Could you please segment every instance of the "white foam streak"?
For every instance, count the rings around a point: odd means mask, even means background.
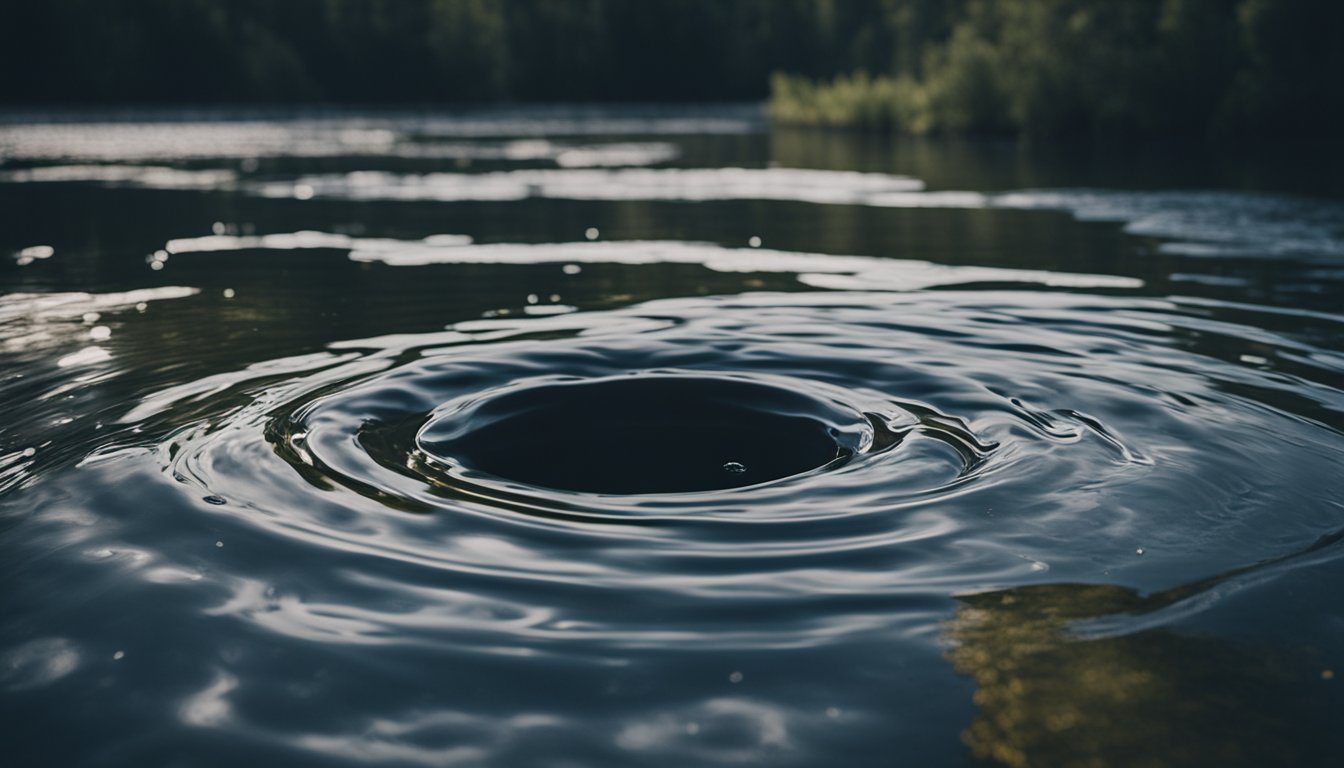
[[[38,293],[17,293],[0,296],[0,351],[11,352],[30,351],[60,345],[106,340],[112,331],[105,326],[89,327],[87,319],[100,314],[128,310],[147,302],[184,298],[198,294],[200,289],[178,286],[165,287],[99,294],[80,292]],[[79,350],[60,357],[57,361],[59,367],[79,366],[110,360],[110,353],[95,346],[86,346]]]
[[[172,254],[233,251],[247,249],[287,250],[302,249],[324,249],[353,250],[357,248],[372,252],[397,250],[405,247],[406,241],[392,239],[370,238],[360,238],[342,234],[313,231],[292,232],[257,236],[216,235],[169,240],[163,248]],[[467,245],[473,240],[467,235],[434,235],[423,243],[437,247]]]
[[[156,288],[97,294],[80,292],[42,293],[16,293],[0,296],[0,322],[21,318],[42,320],[63,319],[82,319],[83,315],[90,312],[105,312],[129,309],[142,302],[184,298],[198,294],[200,289],[180,286],[165,286]]]
[[[589,263],[610,263],[636,265],[677,263],[700,265],[715,271],[730,273],[790,273],[799,275],[800,282],[816,287],[841,290],[916,290],[938,286],[987,282],[1006,283],[1028,283],[1062,287],[1097,288],[1141,288],[1143,281],[1127,277],[979,267],[950,266],[921,261],[780,251],[756,248],[726,248],[712,244],[675,241],[611,241],[546,244],[486,244],[447,247],[405,242],[400,249],[375,248],[351,250],[352,261],[375,261],[397,266],[476,263],[500,264]]]
[[[1344,238],[1338,222],[1344,221],[1344,203],[1270,194],[1223,191],[1124,191],[1089,189],[1027,190],[999,193],[925,189],[922,180],[900,175],[771,167],[767,168],[704,168],[534,169],[473,174],[451,173],[405,174],[378,171],[306,175],[292,181],[254,183],[247,190],[264,197],[421,201],[510,201],[528,198],[675,201],[765,200],[894,208],[996,209],[1061,211],[1081,221],[1117,222],[1130,234],[1172,241],[1160,246],[1167,253],[1191,256],[1344,256]]]
[[[435,235],[420,241],[354,237],[317,231],[257,236],[214,235],[169,241],[164,248],[175,254],[230,251],[248,249],[332,248],[349,250],[349,259],[359,262],[378,262],[393,266],[421,266],[443,264],[514,264],[519,265],[600,263],[634,265],[669,264],[693,264],[724,273],[796,273],[803,285],[836,290],[879,290],[908,291],[940,286],[975,283],[1027,283],[1058,287],[1091,288],[1141,288],[1143,281],[1127,277],[1026,270],[942,265],[922,261],[781,251],[757,248],[727,248],[713,244],[676,241],[614,241],[529,244],[506,243],[474,244],[466,235]]]
[[[301,176],[291,182],[261,182],[247,188],[263,197],[295,197],[297,189],[310,190],[313,197],[333,197],[345,199],[464,201],[509,201],[535,197],[589,200],[656,200],[701,201],[749,199],[808,202],[823,204],[882,204],[883,196],[894,204],[917,202],[936,203],[940,197],[907,198],[908,193],[921,191],[924,183],[914,178],[875,173],[777,168],[631,168],[610,170],[588,169],[533,169],[472,174],[452,173],[406,174],[377,171]],[[956,193],[960,205],[972,201],[968,193]]]
[[[303,121],[233,122],[87,123],[77,124],[41,123],[0,125],[0,159],[47,162],[58,161],[89,163],[153,163],[281,157],[310,158],[339,157],[377,157],[466,161],[551,162],[563,167],[598,167],[654,164],[673,160],[681,153],[676,144],[661,141],[581,143],[534,138],[489,141],[453,139],[454,131],[432,123],[423,126],[413,121],[363,120],[311,120]]]
[[[230,185],[237,179],[236,172],[225,169],[186,170],[163,166],[120,165],[64,165],[37,167],[0,172],[0,182],[25,183],[91,182],[161,189],[205,189]]]

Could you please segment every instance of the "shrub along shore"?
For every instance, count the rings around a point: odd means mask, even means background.
[[[1341,138],[1344,115],[1344,47],[1330,40],[1344,25],[1344,4],[1285,0],[1137,0],[1131,3],[1108,0],[988,0],[963,4],[945,39],[927,42],[918,60],[877,75],[864,70],[822,79],[777,72],[772,78],[769,108],[773,119],[786,124],[839,127],[911,134],[1009,134],[1030,137],[1089,136],[1099,138],[1174,136],[1232,139],[1284,135]]]

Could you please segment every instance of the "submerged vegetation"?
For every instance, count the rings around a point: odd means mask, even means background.
[[[119,103],[347,103],[452,104],[510,101],[697,101],[770,99],[770,113],[781,122],[915,133],[1013,133],[1034,136],[1337,136],[1344,113],[1344,93],[1331,76],[1344,71],[1344,48],[1334,40],[1344,21],[1344,3],[1296,0],[646,0],[287,0],[56,0],[0,6],[0,27],[10,31],[0,51],[0,101],[15,105]]]

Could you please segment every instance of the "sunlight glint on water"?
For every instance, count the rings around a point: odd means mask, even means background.
[[[0,126],[0,207],[21,212],[0,228],[0,688],[11,755],[24,762],[162,764],[223,746],[236,762],[313,764],[870,765],[899,754],[913,764],[1065,764],[1082,754],[1159,755],[1173,764],[1319,762],[1330,749],[1344,642],[1335,595],[1344,529],[1344,206],[1282,190],[1221,190],[1217,179],[1139,191],[1101,175],[1019,167],[973,147],[872,147],[852,136],[832,166],[798,150],[745,109],[689,115],[519,112],[452,118],[350,116],[223,123],[208,120]]]

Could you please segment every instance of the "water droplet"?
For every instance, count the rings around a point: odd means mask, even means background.
[[[125,657],[125,653],[121,650],[117,650],[112,656],[113,660],[120,660]]]
[[[142,313],[146,311],[148,306],[147,302],[140,302],[136,304],[135,308],[138,312]]]
[[[47,245],[36,245],[23,248],[19,251],[18,256],[20,260],[28,259],[28,263],[33,260],[50,258],[54,253],[54,247]]]
[[[730,461],[723,464],[723,469],[728,472],[736,474],[740,474],[746,471],[745,465],[734,461]]]
[[[236,293],[234,289],[230,288],[223,289],[223,296],[227,299],[231,299],[235,297]]]
[[[102,341],[108,339],[112,334],[110,328],[107,326],[95,326],[89,330],[89,339],[96,341]]]
[[[552,303],[558,303],[561,299],[561,295],[552,293],[554,294],[550,294],[549,299]]]
[[[758,236],[751,236],[748,241],[749,246],[753,248],[758,248],[761,246],[762,242],[761,238]]]
[[[529,294],[526,298],[528,304],[537,304],[539,301],[539,296],[536,294]]]
[[[1145,554],[1145,549],[1144,548],[1140,548],[1136,549],[1136,555],[1137,555],[1141,556]]]
[[[109,360],[112,356],[106,351],[96,347],[87,347],[79,351],[63,357],[57,360],[57,366],[62,368],[80,365],[92,364]],[[65,399],[74,399],[72,394]]]
[[[582,269],[578,264],[567,264],[562,267],[563,274],[574,275],[581,273]]]
[[[218,548],[222,548],[224,545],[222,541],[223,540],[217,540],[214,545]]]
[[[595,240],[599,237],[600,231],[595,227],[590,227],[586,229],[585,234],[586,239],[591,241]]]
[[[149,265],[151,269],[157,271],[162,270],[164,266],[164,262],[158,261],[152,261]]]
[[[228,231],[226,226],[222,221],[217,221],[212,224],[212,232],[216,235],[223,235]]]
[[[728,677],[730,683],[737,684],[742,682],[744,678],[743,672],[737,671],[733,671]]]

